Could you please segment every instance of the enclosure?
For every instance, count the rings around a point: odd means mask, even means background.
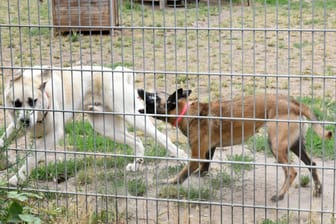
[[[1,147],[0,196],[0,222],[26,221],[32,223],[237,223],[335,223],[336,193],[335,135],[329,140],[319,138],[310,127],[314,124],[322,124],[324,133],[335,132],[336,120],[336,1],[318,0],[249,0],[222,0],[170,2],[161,8],[158,1],[109,1],[119,10],[113,9],[114,22],[102,23],[100,9],[106,12],[106,2],[99,7],[100,1],[88,1],[87,11],[94,10],[96,25],[83,21],[73,26],[54,24],[53,7],[58,1],[1,0],[0,5],[0,56],[1,90],[0,105],[1,135],[5,144]],[[240,99],[252,95],[255,99],[272,93],[276,98],[284,95],[308,106],[318,118],[315,122],[303,117],[292,120],[289,115],[291,111],[288,106],[288,117],[271,119],[251,117],[255,123],[262,121],[289,125],[300,124],[300,135],[305,137],[306,151],[316,163],[317,170],[323,189],[320,197],[314,197],[314,186],[309,169],[313,168],[313,164],[305,164],[292,153],[288,155],[289,164],[277,164],[278,155],[273,156],[269,146],[266,128],[261,128],[252,138],[244,137],[244,127],[241,132],[243,143],[217,148],[208,172],[201,176],[196,172],[181,184],[168,184],[167,180],[178,174],[186,162],[194,161],[205,162],[197,158],[191,158],[191,150],[188,139],[179,129],[168,123],[154,118],[149,114],[139,114],[138,110],[126,111],[126,106],[138,100],[137,89],[158,93],[163,98],[180,88],[193,90],[188,101],[204,102]],[[52,147],[35,149],[36,141],[43,141],[43,137],[31,140],[25,130],[21,137],[7,138],[6,130],[11,124],[8,118],[13,109],[18,110],[16,100],[6,100],[6,94],[10,96],[21,90],[35,88],[33,83],[21,83],[23,87],[7,91],[25,70],[28,76],[35,66],[46,66],[49,72],[60,75],[63,84],[42,96],[42,100],[48,99],[50,103],[39,111],[35,107],[30,113],[44,114],[39,123],[47,122],[48,116],[61,117],[53,120],[53,125],[65,123],[64,132]],[[84,72],[93,73],[118,66],[131,69],[132,89],[126,89],[124,82],[114,88],[109,87],[110,83],[101,83],[107,88],[97,88],[97,94],[106,91],[123,93],[118,100],[131,96],[135,100],[118,106],[125,109],[107,112],[75,108],[75,102],[66,109],[64,105],[56,108],[56,101],[68,97],[63,92],[66,86],[70,86],[70,99],[84,105],[83,92],[76,92],[74,86],[84,86],[95,82],[81,82]],[[126,136],[119,142],[111,141],[109,130],[117,130],[112,122],[105,122],[106,133],[96,133],[90,125],[88,118],[95,113],[104,116],[112,115],[123,119],[123,133],[129,133],[132,137],[131,144],[126,146]],[[8,183],[29,157],[34,158],[37,151],[43,154],[43,161],[35,161],[33,169],[27,180],[15,186]],[[297,176],[282,200],[274,202],[270,198],[281,189],[284,178],[283,167],[295,168]],[[124,121],[125,117],[147,117],[156,128],[154,137],[149,135],[149,131],[142,131]],[[125,168],[133,161],[139,140],[144,144],[144,162],[138,171],[130,171]],[[169,140],[189,155],[187,159],[169,156],[167,149]],[[100,99],[91,96],[91,104],[98,107],[115,101],[110,98]],[[77,8],[80,12],[83,0],[68,0],[69,9]],[[206,120],[229,120],[234,118],[220,117],[207,112]],[[164,147],[159,142],[159,132],[169,137]],[[59,28],[70,31],[57,35],[53,32]],[[67,122],[64,114],[71,114],[75,117]],[[82,13],[78,13],[78,21],[85,20]],[[205,130],[208,126],[201,126],[194,132]],[[70,74],[71,81],[65,81],[65,74]],[[37,98],[42,85],[33,95]],[[233,125],[227,133],[234,133]],[[241,118],[243,124],[249,121]],[[292,137],[288,130],[288,140]]]

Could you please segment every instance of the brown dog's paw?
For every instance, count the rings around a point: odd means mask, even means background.
[[[276,202],[282,200],[283,200],[284,196],[282,195],[275,195],[271,197],[271,201]]]
[[[316,185],[314,190],[313,195],[316,197],[320,197],[322,194],[322,185]]]
[[[194,175],[202,177],[209,175],[209,174],[208,170],[204,170],[200,168],[196,169],[193,173],[193,175]]]

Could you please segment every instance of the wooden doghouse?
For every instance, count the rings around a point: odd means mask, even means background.
[[[117,26],[119,25],[117,0],[52,0],[52,5],[54,32],[55,35],[67,32],[76,31],[106,31],[111,32],[112,30],[109,26]]]

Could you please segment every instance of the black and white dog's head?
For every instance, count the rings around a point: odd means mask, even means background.
[[[185,90],[181,88],[176,91],[168,96],[166,100],[163,99],[158,93],[146,92],[142,89],[138,89],[138,94],[141,99],[145,101],[145,105],[146,109],[139,110],[140,113],[153,114],[153,115],[158,114],[174,114],[175,109],[177,104],[180,99],[186,98],[190,95],[192,91],[190,90]],[[159,117],[153,116],[159,119],[161,118]]]
[[[155,114],[156,114],[156,107],[161,104],[162,98],[157,94],[159,93],[147,92],[142,89],[138,89],[138,94],[141,100],[142,99],[145,103],[145,109],[143,109],[139,110],[140,113]]]
[[[42,120],[45,114],[44,110],[48,108],[49,100],[45,92],[46,83],[50,78],[51,73],[50,69],[45,70],[32,68],[31,70],[19,71],[9,78],[9,81],[5,90],[5,104],[9,111],[10,116],[13,122],[17,123],[17,124],[26,128],[31,128],[37,124],[41,120]]]

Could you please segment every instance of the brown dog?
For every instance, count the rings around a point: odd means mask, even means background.
[[[224,147],[239,144],[255,134],[257,130],[264,126],[266,122],[270,147],[275,158],[282,164],[289,164],[289,160],[288,155],[289,149],[295,154],[307,165],[312,166],[316,166],[305,151],[304,136],[301,132],[301,123],[299,122],[301,115],[312,121],[312,128],[321,138],[328,139],[332,138],[332,132],[324,131],[321,125],[316,123],[317,119],[313,113],[306,105],[302,104],[295,100],[283,95],[268,95],[246,96],[242,99],[237,99],[225,101],[218,101],[207,103],[191,102],[186,99],[190,95],[191,90],[179,89],[169,96],[166,103],[156,94],[138,90],[139,96],[145,100],[146,107],[146,113],[155,114],[154,117],[161,120],[164,120],[177,127],[188,137],[192,155],[191,159],[211,160],[214,154],[216,147]],[[190,161],[176,177],[169,180],[168,182],[173,184],[182,183],[189,175],[197,170],[201,173],[208,171],[210,161]],[[285,177],[284,182],[279,192],[270,199],[273,201],[282,200],[295,178],[297,173],[293,167],[289,167],[283,166]],[[322,192],[322,186],[317,173],[316,168],[309,168],[315,184],[314,191],[314,196],[319,196]],[[145,113],[142,109],[140,112]]]

